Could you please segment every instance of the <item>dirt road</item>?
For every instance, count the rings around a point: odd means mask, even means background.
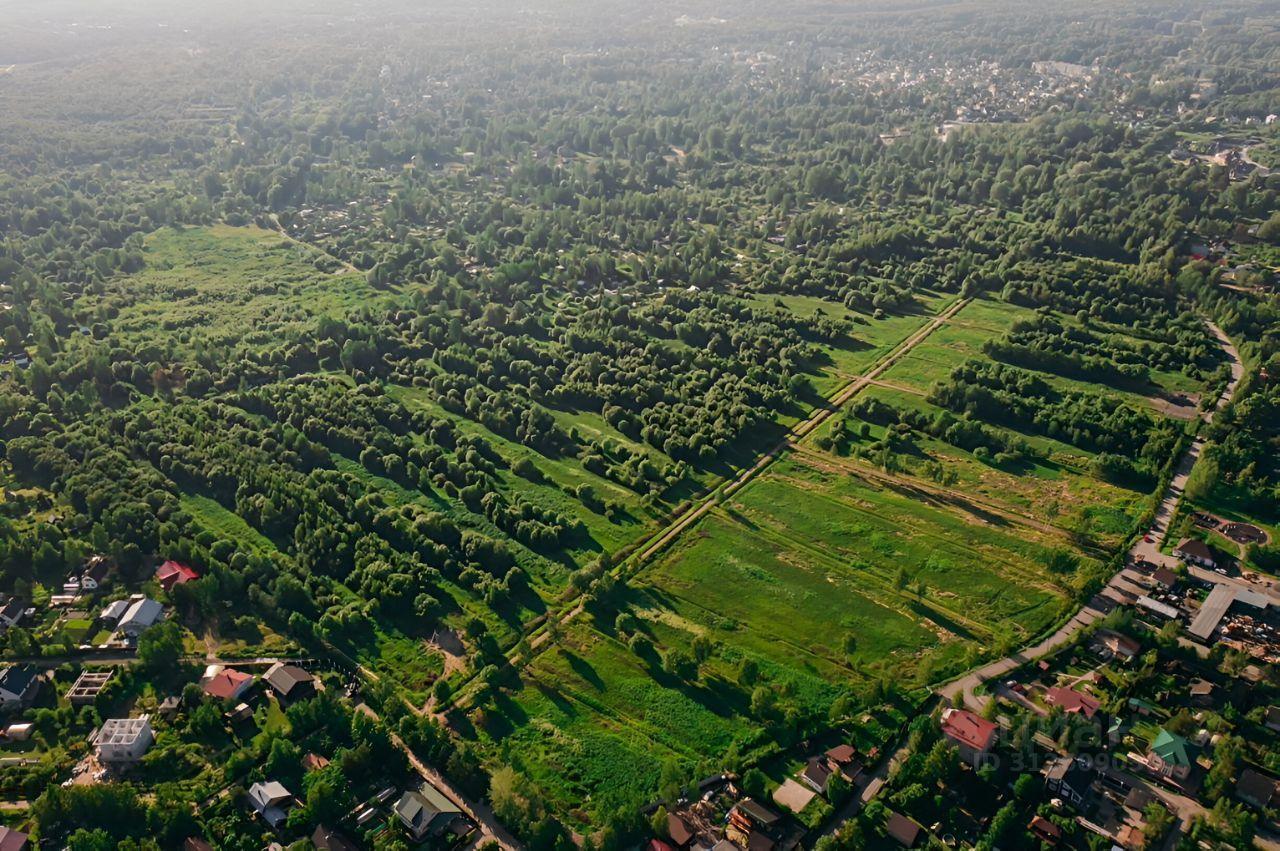
[[[485,804],[472,801],[444,775],[419,759],[397,734],[389,731],[391,742],[403,752],[410,763],[417,772],[450,799],[469,818],[477,825],[479,835],[471,845],[477,845],[493,842],[506,851],[520,851],[523,847],[497,819],[493,813]],[[368,704],[360,703],[356,709],[373,719],[380,720],[380,716]]]
[[[687,510],[643,547],[633,559],[633,563],[640,564],[649,560],[713,508],[721,496],[732,495],[799,441],[813,432],[852,398],[857,395],[971,301],[968,297],[958,300],[895,347],[869,371],[850,382],[811,413],[809,417],[792,428],[784,439],[766,452],[752,465],[742,471],[719,491],[715,491]]]

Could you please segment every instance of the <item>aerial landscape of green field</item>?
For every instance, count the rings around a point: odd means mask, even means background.
[[[0,17],[0,824],[0,849],[357,849],[741,851],[1280,848],[1280,10],[1269,0],[1028,4],[886,0],[722,3],[510,2],[15,0]]]

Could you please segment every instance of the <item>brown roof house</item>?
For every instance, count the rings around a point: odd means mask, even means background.
[[[1101,707],[1100,701],[1088,695],[1070,688],[1054,686],[1046,691],[1046,700],[1050,705],[1060,707],[1067,714],[1082,714],[1086,719],[1091,720]]]
[[[850,783],[854,782],[862,772],[863,766],[855,748],[848,744],[842,744],[829,749],[825,754],[829,767],[839,772]]]
[[[670,811],[667,816],[667,832],[672,842],[678,847],[686,846],[694,839],[694,831],[681,815]]]
[[[1062,830],[1055,824],[1042,816],[1036,815],[1028,825],[1030,832],[1043,842],[1054,845],[1062,838]]]
[[[29,839],[26,834],[5,826],[0,826],[0,851],[26,851],[30,846]]]
[[[1136,640],[1120,633],[1110,632],[1103,637],[1103,644],[1115,657],[1125,661],[1133,659],[1141,650],[1141,644]]]
[[[901,845],[906,848],[913,848],[917,843],[922,830],[921,826],[909,818],[896,812],[890,812],[885,824],[886,832]]]
[[[1237,798],[1260,809],[1270,808],[1276,797],[1277,791],[1277,780],[1247,767],[1241,773],[1234,793]]]
[[[1194,538],[1187,538],[1180,542],[1173,552],[1174,556],[1185,562],[1213,570],[1216,566],[1216,561],[1213,551],[1204,541]]]

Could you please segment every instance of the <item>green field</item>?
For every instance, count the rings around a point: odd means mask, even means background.
[[[204,348],[226,344],[253,350],[277,344],[288,329],[313,326],[316,316],[342,317],[379,296],[360,274],[331,274],[315,267],[316,253],[285,240],[280,234],[258,228],[221,226],[161,230],[150,235],[146,241],[147,269],[111,282],[97,309],[110,318],[113,333],[153,345],[171,355],[188,355]]]
[[[953,369],[968,360],[988,360],[981,348],[986,341],[1002,336],[1015,321],[1032,319],[1037,313],[1029,308],[982,297],[969,303],[924,342],[899,361],[881,377],[885,383],[926,394],[935,384],[946,381]],[[1133,406],[1160,410],[1163,400],[1183,395],[1196,396],[1204,383],[1179,372],[1152,370],[1150,384],[1144,387],[1103,386],[1052,373],[1036,373],[1057,390],[1109,395]],[[1073,318],[1056,315],[1057,319],[1069,325],[1077,324]],[[1184,406],[1184,416],[1190,416],[1195,405]],[[1118,333],[1111,333],[1130,342],[1135,339]]]

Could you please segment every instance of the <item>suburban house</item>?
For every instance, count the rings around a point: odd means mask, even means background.
[[[1062,756],[1050,763],[1045,770],[1046,789],[1056,796],[1078,807],[1081,806],[1090,793],[1094,777],[1093,773],[1088,767],[1087,761],[1074,759],[1068,756]]]
[[[193,568],[175,561],[169,560],[157,567],[155,577],[164,591],[169,592],[177,585],[198,579],[199,575]]]
[[[1126,661],[1133,659],[1141,650],[1141,644],[1136,640],[1120,633],[1110,632],[1103,638],[1103,646],[1117,658]]]
[[[780,816],[758,802],[751,798],[743,798],[731,809],[731,817],[735,811],[747,819],[751,824],[764,828],[769,828],[775,825],[779,820]]]
[[[1255,807],[1262,809],[1267,809],[1271,807],[1277,796],[1277,780],[1247,767],[1241,773],[1234,793],[1237,798]]]
[[[978,765],[982,759],[991,749],[996,739],[998,726],[964,709],[947,709],[942,713],[941,730],[959,749],[962,758],[972,765]]]
[[[1171,589],[1178,584],[1179,578],[1177,574],[1165,567],[1160,567],[1153,572],[1152,576],[1156,583],[1167,589]]]
[[[87,559],[78,578],[79,584],[82,590],[89,591],[96,590],[105,583],[110,567],[110,562],[104,555],[96,555]]]
[[[421,842],[428,836],[441,834],[460,813],[460,809],[441,792],[429,783],[424,782],[418,791],[406,791],[395,806],[396,815],[409,832],[415,842]]]
[[[830,779],[834,772],[829,766],[824,757],[811,757],[799,775],[802,782],[810,788],[820,794],[825,794]]]
[[[1067,714],[1081,714],[1087,719],[1091,721],[1102,705],[1100,701],[1088,695],[1070,688],[1054,686],[1046,691],[1046,701],[1052,706],[1060,707]]]
[[[223,713],[223,718],[230,723],[235,724],[246,722],[253,717],[253,710],[247,703],[241,702],[231,709]]]
[[[688,846],[695,836],[694,830],[680,814],[675,812],[669,812],[667,816],[667,832],[673,844],[678,848]]]
[[[311,841],[319,851],[359,851],[360,847],[340,832],[323,825],[318,825],[311,837]]]
[[[1173,551],[1174,556],[1185,562],[1209,569],[1216,568],[1216,560],[1210,547],[1202,540],[1194,538],[1188,538],[1181,541]]]
[[[1188,689],[1188,695],[1192,704],[1201,707],[1211,707],[1215,701],[1214,696],[1215,687],[1213,683],[1207,680],[1200,678],[1195,678],[1191,682]]]
[[[303,699],[314,696],[316,692],[315,678],[308,672],[297,666],[281,662],[277,662],[270,667],[263,676],[264,680],[280,698],[285,701]]]
[[[33,702],[40,685],[39,671],[32,665],[15,665],[3,668],[0,672],[0,708],[13,709],[28,706]]]
[[[107,605],[99,615],[100,620],[114,624],[118,623],[128,610],[131,603],[127,600],[122,599],[116,600]]]
[[[153,626],[161,617],[163,613],[163,607],[159,602],[143,597],[132,602],[121,617],[117,630],[127,635],[135,637]]]
[[[288,810],[293,802],[293,795],[278,781],[256,782],[249,789],[247,795],[251,807],[271,828],[277,829],[285,822]]]
[[[3,738],[8,741],[20,742],[29,740],[35,729],[34,723],[30,722],[22,722],[8,725],[3,732]]]
[[[1062,837],[1062,830],[1057,825],[1040,815],[1036,815],[1028,825],[1028,830],[1042,842],[1052,845],[1056,844]]]
[[[24,616],[27,607],[23,601],[16,598],[9,598],[0,609],[0,630],[7,629],[18,625]]]
[[[1265,717],[1264,723],[1267,728],[1280,733],[1280,706],[1270,706],[1267,710]]]
[[[326,767],[330,764],[330,760],[323,756],[312,752],[308,752],[301,758],[300,762],[303,769],[306,772],[318,771]]]
[[[837,771],[850,783],[854,782],[862,772],[863,766],[857,755],[856,749],[848,744],[840,744],[827,751],[825,755],[829,766],[833,771]]]
[[[1179,782],[1184,781],[1188,778],[1195,763],[1198,749],[1184,738],[1171,733],[1161,728],[1152,743],[1146,757],[1148,766],[1154,772],[1162,777]]]
[[[115,764],[127,764],[136,762],[141,759],[154,741],[154,737],[149,716],[143,715],[137,718],[107,719],[99,729],[94,740],[99,760],[104,763]]]
[[[890,812],[885,824],[886,832],[902,846],[906,848],[913,848],[918,841],[922,829],[920,825],[911,819],[897,812]]]
[[[1106,731],[1106,735],[1108,744],[1113,747],[1119,745],[1127,734],[1129,729],[1128,723],[1122,718],[1118,716],[1112,716],[1111,721]]]
[[[229,668],[222,668],[206,680],[203,686],[204,694],[219,700],[239,700],[254,683],[254,676]]]
[[[5,826],[0,826],[0,851],[26,851],[30,846],[28,835],[21,832]]]

